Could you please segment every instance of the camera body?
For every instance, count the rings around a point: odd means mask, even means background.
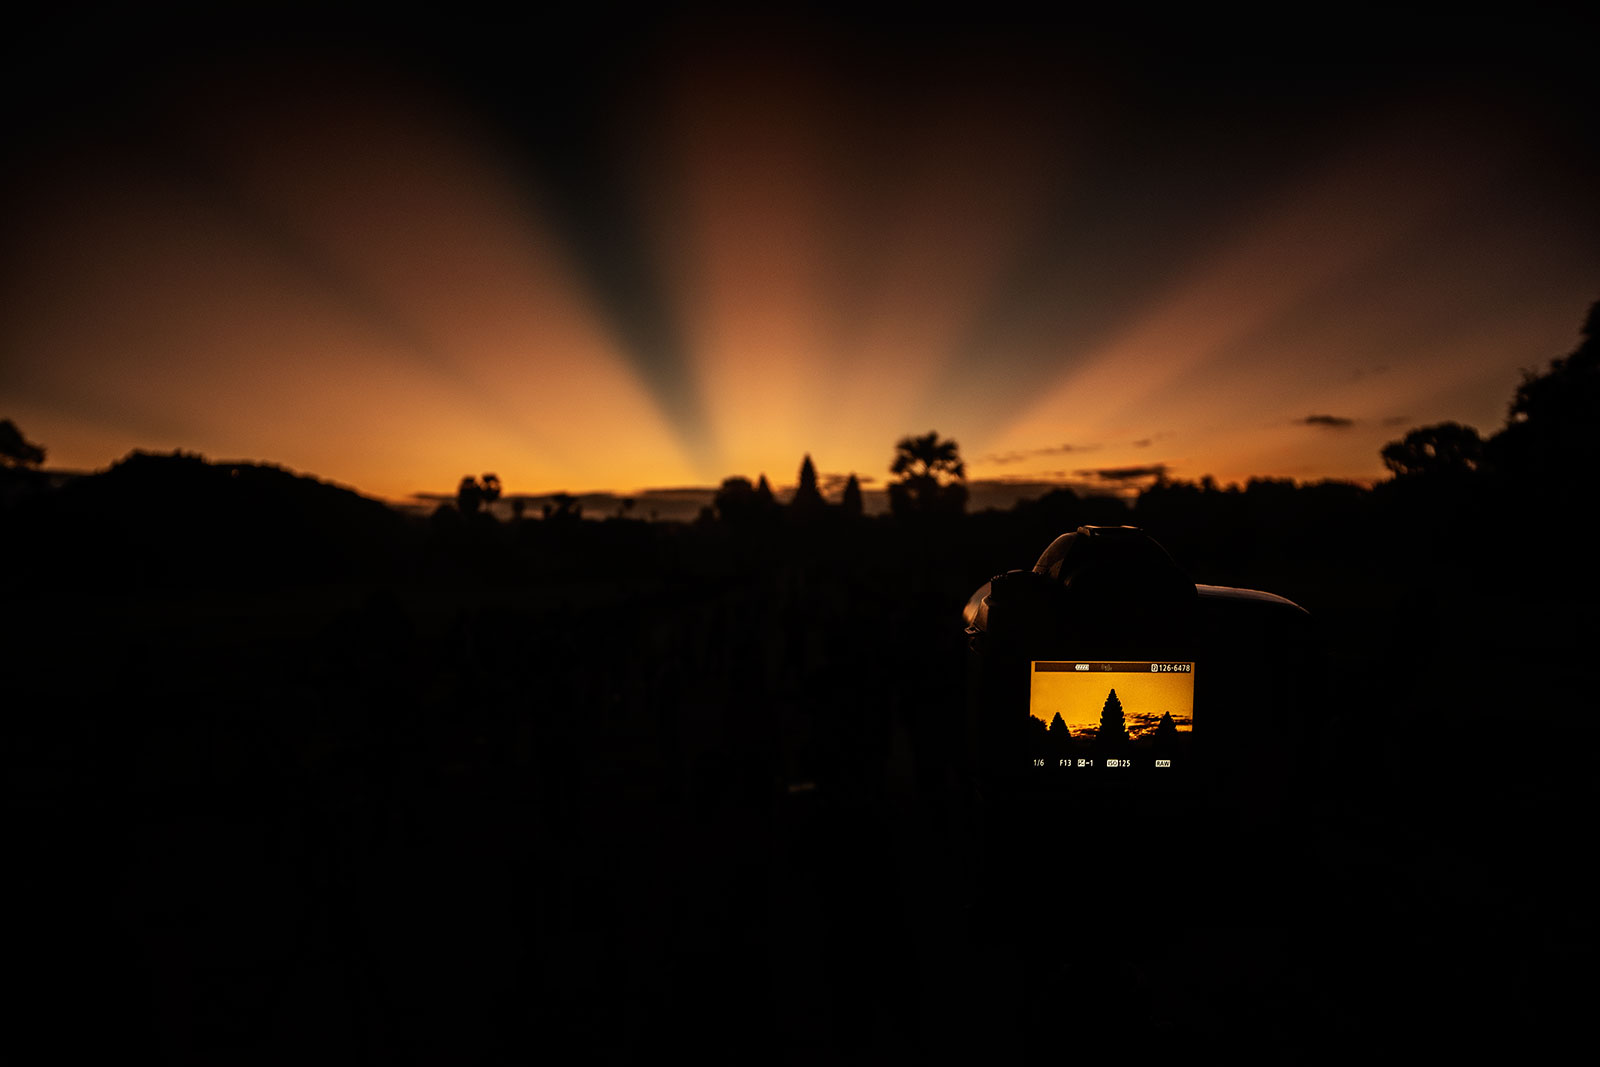
[[[1237,879],[1248,868],[1277,863],[1305,812],[1300,788],[1313,764],[1320,657],[1307,611],[1283,597],[1253,590],[1195,584],[1160,545],[1138,528],[1084,526],[1053,541],[1032,569],[996,575],[973,594],[964,610],[970,655],[966,750],[984,820],[990,873],[1028,881],[1068,878],[1092,854],[1104,880],[1108,871],[1132,885],[1181,868],[1191,873],[1219,862]]]

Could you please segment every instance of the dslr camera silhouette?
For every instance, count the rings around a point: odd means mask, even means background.
[[[966,750],[979,793],[986,804],[1018,803],[1036,809],[1069,797],[1079,809],[1097,795],[1125,808],[1149,801],[1171,821],[1187,818],[1261,827],[1295,818],[1295,786],[1311,760],[1320,662],[1308,612],[1271,592],[1195,584],[1161,545],[1138,528],[1084,526],[1051,542],[1031,570],[1012,570],[996,576],[973,593],[964,610],[970,657]]]

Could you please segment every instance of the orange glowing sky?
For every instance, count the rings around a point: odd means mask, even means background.
[[[1143,674],[1127,671],[1108,673],[1040,672],[1030,673],[1030,714],[1048,725],[1058,713],[1074,736],[1097,731],[1108,694],[1115,691],[1123,708],[1127,727],[1134,736],[1153,729],[1163,713],[1171,713],[1180,732],[1193,730],[1194,674]]]
[[[272,461],[396,500],[492,469],[512,493],[714,484],[732,473],[790,483],[803,452],[822,470],[885,479],[895,439],[932,428],[960,441],[972,477],[1081,481],[1094,469],[1165,464],[1176,477],[1378,478],[1380,447],[1412,426],[1451,419],[1495,430],[1522,370],[1572,350],[1585,309],[1600,293],[1596,155],[1560,33],[1485,32],[1426,48],[1418,27],[1391,28],[1399,39],[1340,38],[1347,63],[1209,56],[1189,37],[1022,26],[908,30],[897,23],[655,21],[619,36],[599,19],[501,31],[416,23],[317,35],[292,26],[264,40],[242,39],[236,27],[105,26],[81,39],[43,22],[8,45],[8,117],[20,132],[7,195],[0,408],[63,469],[100,469],[135,447]]]

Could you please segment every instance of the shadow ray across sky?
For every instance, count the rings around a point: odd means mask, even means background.
[[[1519,370],[1571,348],[1571,322],[1600,284],[1595,127],[1581,97],[1580,26],[1440,24],[1403,15],[1369,27],[1353,17],[1312,40],[1273,43],[1226,21],[1093,18],[1067,25],[974,16],[955,27],[878,8],[846,15],[535,13],[501,25],[405,11],[247,21],[159,11],[70,22],[42,12],[7,45],[5,114],[17,133],[6,216],[0,397],[61,464],[93,469],[136,446],[283,461],[395,499],[492,468],[517,492],[713,485],[732,472],[785,480],[806,451],[822,469],[883,476],[898,437],[933,428],[960,442],[973,477],[1058,478],[1060,444],[1095,448],[1096,468],[1166,465],[1176,477],[1377,477],[1396,414],[1496,425]],[[1318,411],[1350,420],[1338,435],[1303,421]]]

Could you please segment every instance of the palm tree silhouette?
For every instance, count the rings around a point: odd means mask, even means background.
[[[931,478],[937,481],[941,475],[964,480],[965,474],[964,464],[960,457],[957,441],[939,439],[936,430],[925,435],[903,437],[896,445],[896,454],[891,470],[893,474],[905,476],[908,481]]]
[[[930,512],[945,510],[959,513],[966,503],[965,470],[956,441],[940,439],[935,430],[925,435],[904,437],[896,445],[896,454],[890,471],[902,479],[890,486],[891,509],[900,514],[912,511]]]

